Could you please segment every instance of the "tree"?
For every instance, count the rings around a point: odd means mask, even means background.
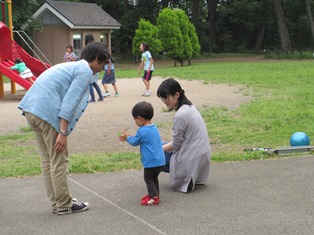
[[[146,42],[149,44],[150,52],[153,54],[157,54],[161,52],[161,42],[158,37],[158,30],[156,26],[150,23],[150,22],[143,19],[140,19],[138,26],[138,28],[136,31],[132,46],[132,53],[136,56],[140,55],[141,51],[140,53],[139,47],[142,42]]]
[[[162,8],[167,8],[169,3],[169,0],[161,0],[162,6]]]
[[[200,5],[200,1],[198,0],[192,0],[192,21],[195,27],[198,28],[199,12]]]
[[[183,52],[181,56],[179,57],[177,57],[177,59],[181,64],[182,67],[185,60],[191,60],[193,55],[192,46],[191,40],[189,32],[190,30],[189,25],[190,23],[188,18],[184,11],[180,10],[176,9],[178,10],[174,10],[174,12],[177,16],[180,24],[180,29],[182,36],[183,42]]]
[[[209,20],[210,30],[210,53],[215,52],[217,51],[216,40],[216,28],[217,10],[218,0],[207,0],[208,20]]]
[[[258,33],[254,49],[255,53],[259,53],[259,52],[261,48],[262,43],[264,36],[266,23],[267,13],[267,6],[268,4],[266,0],[263,0],[262,2],[261,0],[260,13],[258,28]]]
[[[180,23],[178,17],[171,9],[167,8],[166,8],[162,10],[158,16],[157,21],[157,25],[159,33],[159,37],[161,41],[162,45],[162,49],[165,54],[166,52],[168,56],[174,60],[174,66],[176,66],[176,60],[183,57],[183,37],[180,28]]]
[[[188,25],[188,31],[191,42],[192,48],[192,57],[195,58],[199,56],[200,56],[200,51],[201,47],[199,41],[196,31],[196,30],[193,24],[189,22]],[[190,61],[189,59],[189,63],[190,65]]]
[[[101,7],[121,24],[121,28],[112,32],[112,41],[113,53],[128,56],[132,54],[133,40],[140,18],[144,19],[160,28],[157,21],[163,9],[173,10],[174,9],[180,9],[187,15],[197,34],[197,38],[201,47],[201,52],[260,52],[261,48],[279,48],[288,54],[292,49],[301,50],[307,50],[314,47],[314,22],[312,12],[314,0],[201,0],[139,0],[136,6],[130,4],[130,0],[61,0],[64,1],[70,1],[91,3],[95,3]],[[185,53],[189,43],[181,44],[187,41],[185,36],[176,33],[179,24],[172,22],[176,20],[170,15],[163,19],[170,22],[160,33],[166,38],[164,43],[165,52],[177,59],[181,60],[187,58],[186,54],[182,55],[179,53]],[[13,24],[15,29],[19,29],[30,17],[46,0],[24,0],[22,1],[12,1],[13,15]],[[33,21],[29,21],[31,28],[40,30],[41,25]],[[165,44],[171,44],[171,46],[166,46]],[[195,44],[191,42],[193,48]]]
[[[27,21],[29,22],[30,26],[30,28],[37,30],[42,30],[42,26],[40,22],[37,20],[30,18],[33,13],[46,1],[44,0],[40,0],[36,1],[30,0],[26,0],[22,1],[12,1],[12,18],[14,29],[21,29],[21,26]]]
[[[285,16],[283,11],[282,4],[281,0],[274,0],[275,11],[276,13],[278,25],[280,39],[281,41],[281,51],[289,54],[291,51],[291,47],[288,30]]]
[[[312,35],[312,36],[314,42],[314,25],[312,13],[310,4],[310,0],[304,0],[305,5],[308,17],[309,22]]]

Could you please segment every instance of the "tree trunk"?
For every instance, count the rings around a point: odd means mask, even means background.
[[[256,43],[254,49],[255,53],[259,54],[258,53],[260,52],[263,39],[265,31],[266,19],[265,19],[267,8],[267,1],[265,0],[263,0],[261,10],[260,17],[261,21],[257,38]]]
[[[260,26],[256,42],[255,47],[254,49],[255,53],[259,54],[259,52],[260,52],[263,39],[265,31],[265,23],[261,23],[263,24]]]
[[[217,10],[218,0],[207,0],[208,13],[208,17],[210,26],[210,53],[212,53],[214,48],[214,52],[216,52],[216,26]]]
[[[119,5],[118,0],[115,0],[112,2],[113,10],[114,8],[113,13],[113,18],[115,19],[119,19],[119,14],[118,16],[119,9]],[[120,54],[120,45],[119,41],[117,37],[114,37],[113,43],[114,47],[114,53],[117,54],[115,55]],[[126,7],[124,10],[126,11]]]
[[[281,0],[274,0],[275,11],[276,13],[279,31],[280,38],[281,42],[281,51],[286,53],[290,53],[291,51],[291,46],[288,31],[286,21],[283,10]]]
[[[304,0],[307,13],[309,21],[311,31],[313,40],[314,42],[314,25],[313,18],[310,5],[310,1],[308,0]]]
[[[128,4],[129,6],[128,0],[124,0],[124,6],[123,10],[125,15],[129,14],[128,13]],[[120,17],[118,18],[114,18],[117,19],[122,18]]]
[[[162,2],[162,9],[167,8],[169,3],[169,0],[164,0],[160,1]]]
[[[199,0],[193,0],[192,3],[192,22],[195,28],[197,29],[198,27],[199,10],[199,4],[200,6]]]

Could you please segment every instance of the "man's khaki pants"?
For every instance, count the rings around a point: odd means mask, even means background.
[[[58,133],[52,126],[38,117],[30,113],[25,113],[26,118],[30,127],[34,132],[36,137],[39,153],[41,157],[41,167],[47,194],[51,202],[53,209],[62,210],[70,208],[72,205],[72,199],[68,189],[67,174],[68,156],[68,152],[67,148],[61,152],[57,152],[52,149],[55,143]]]

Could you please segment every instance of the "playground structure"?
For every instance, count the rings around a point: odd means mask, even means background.
[[[14,65],[14,60],[18,58],[21,59],[32,72],[34,74],[33,81],[38,76],[44,71],[51,66],[49,63],[45,63],[39,59],[37,59],[30,55],[19,45],[15,42],[13,38],[12,21],[12,11],[11,7],[12,1],[11,0],[1,1],[0,18],[0,46],[1,44],[0,51],[0,97],[4,97],[4,80],[3,75],[11,80],[11,94],[16,94],[16,89],[15,82],[27,90],[33,85],[28,81],[24,79],[19,75],[17,71],[11,70],[7,68]],[[20,37],[20,31],[17,31]]]

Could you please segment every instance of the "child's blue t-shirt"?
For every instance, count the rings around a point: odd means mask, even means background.
[[[144,52],[143,51],[141,61],[145,62],[144,63],[144,70],[148,70],[150,64],[150,60],[152,57],[150,52],[148,51]],[[154,65],[152,65],[150,70],[153,71],[154,69]]]
[[[112,62],[111,61],[109,58],[109,63],[107,64],[105,64],[105,68],[103,69],[108,70],[108,66],[110,62],[111,64],[110,67],[110,70],[114,70],[114,63],[111,63]]]
[[[114,63],[111,63],[110,70],[114,70]],[[110,64],[105,64],[104,69],[104,70],[108,70],[108,65]]]
[[[139,128],[135,136],[128,136],[126,140],[131,145],[136,146],[140,145],[141,159],[142,164],[144,168],[150,168],[154,167],[163,166],[165,165],[165,157],[164,152],[162,148],[162,143],[160,135],[158,130],[155,124],[154,124],[147,126],[143,126]]]

